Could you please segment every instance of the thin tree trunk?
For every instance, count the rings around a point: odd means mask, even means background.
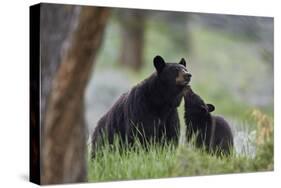
[[[44,140],[43,147],[43,161],[42,184],[50,184],[80,182],[86,181],[87,176],[86,155],[86,129],[84,119],[84,94],[87,83],[91,74],[96,53],[100,46],[106,21],[110,10],[105,8],[87,7],[82,7],[76,29],[73,33],[70,45],[54,78],[50,94],[46,111],[43,135]]]
[[[122,30],[122,44],[120,58],[120,63],[121,65],[125,65],[130,67],[136,71],[139,71],[140,69],[143,65],[143,57],[144,35],[144,25],[145,27],[144,20],[144,15],[142,11],[136,10],[126,10],[126,12],[124,12],[120,13],[120,19]]]

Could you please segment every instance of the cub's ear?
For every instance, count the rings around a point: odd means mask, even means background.
[[[159,74],[161,71],[162,71],[166,64],[164,60],[161,56],[157,55],[158,56],[155,56],[153,61],[154,65],[154,66]]]
[[[205,113],[203,114],[208,113],[208,108],[204,105],[203,104],[199,106],[201,107],[198,109],[200,109],[200,113]]]
[[[212,104],[207,104],[208,110],[209,112],[213,112],[215,110],[215,106]]]
[[[180,64],[184,66],[185,68],[186,66],[186,62],[184,58],[182,58],[179,63]]]

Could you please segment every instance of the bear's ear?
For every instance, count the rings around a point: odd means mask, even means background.
[[[201,104],[199,109],[200,111],[199,112],[201,113],[205,113],[203,114],[208,113],[208,108],[204,105],[202,103],[202,106]]]
[[[161,71],[162,71],[166,64],[164,60],[161,56],[157,55],[158,56],[155,56],[153,61],[154,65],[154,66],[159,74]]]
[[[207,104],[208,110],[209,112],[213,112],[215,110],[215,106],[212,104]]]
[[[184,58],[182,58],[179,63],[180,64],[184,66],[185,68],[186,66],[186,62]]]

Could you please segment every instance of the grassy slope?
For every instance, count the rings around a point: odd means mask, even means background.
[[[108,148],[104,149],[94,161],[89,160],[89,177],[90,181],[97,181],[120,180],[139,179],[168,177],[171,173],[172,168],[176,165],[176,150],[174,146],[168,145],[162,148],[158,147],[154,145],[150,147],[148,151],[146,151],[139,146],[136,146],[134,151],[128,151],[120,153],[118,150],[110,151]]]
[[[215,174],[230,173],[247,172],[266,171],[273,170],[273,131],[270,131],[268,135],[262,138],[262,143],[257,144],[257,151],[255,157],[251,157],[243,155],[238,155],[234,153],[230,156],[225,156],[220,158],[211,155],[200,149],[195,148],[193,143],[190,142],[182,145],[176,148],[172,145],[167,145],[164,147],[158,147],[155,145],[150,146],[148,151],[143,150],[139,145],[135,146],[135,151],[126,151],[121,153],[117,150],[112,151],[107,147],[102,150],[92,162],[89,158],[89,181],[97,182],[98,181],[126,180],[133,179],[158,178],[183,176],[206,175]],[[114,147],[118,148],[117,143]]]
[[[256,132],[256,139],[254,139],[256,151],[254,156],[250,156],[245,152],[240,154],[233,152],[232,155],[220,157],[213,156],[200,149],[194,147],[193,142],[180,142],[180,146],[176,148],[172,145],[167,145],[163,147],[159,147],[156,145],[151,145],[148,151],[145,150],[137,144],[133,150],[120,151],[118,144],[113,145],[116,149],[112,151],[108,146],[106,147],[98,153],[96,158],[92,161],[89,159],[88,177],[90,181],[95,182],[102,181],[125,180],[135,179],[158,178],[201,175],[220,174],[245,172],[268,171],[273,170],[273,121],[271,117],[258,110],[254,110],[251,114],[253,121],[256,126],[251,128]],[[185,140],[184,139],[181,134],[181,140]],[[250,127],[247,124],[243,126]]]

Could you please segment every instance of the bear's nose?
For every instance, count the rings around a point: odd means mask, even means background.
[[[184,76],[185,79],[189,79],[193,76],[189,73],[185,73]]]

